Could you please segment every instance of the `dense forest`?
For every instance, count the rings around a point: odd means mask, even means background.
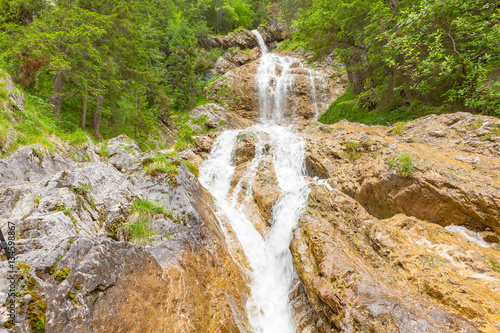
[[[313,60],[335,59],[346,70],[350,85],[347,92],[334,103],[320,120],[327,123],[346,118],[367,123],[383,123],[414,118],[431,112],[438,113],[462,110],[500,116],[500,4],[495,0],[272,0],[147,0],[143,1],[105,0],[48,1],[42,0],[0,0],[0,66],[22,88],[29,104],[44,112],[43,117],[53,119],[57,127],[66,132],[87,131],[97,138],[126,133],[147,147],[162,115],[186,112],[195,105],[206,102],[203,87],[207,84],[204,75],[224,50],[218,49],[205,50],[197,46],[197,41],[207,35],[225,35],[239,27],[252,29],[262,24],[276,26],[283,30],[287,39],[282,44],[283,48],[314,53]]]

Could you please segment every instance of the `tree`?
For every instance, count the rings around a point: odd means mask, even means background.
[[[58,6],[49,11],[42,10],[39,17],[35,18],[31,24],[14,35],[12,39],[14,47],[10,51],[13,56],[20,54],[29,58],[37,60],[44,59],[47,63],[53,75],[53,86],[50,101],[53,106],[56,117],[60,117],[65,80],[71,80],[80,83],[82,92],[91,90],[88,86],[90,80],[87,76],[94,78],[99,77],[98,73],[100,70],[99,65],[101,61],[100,53],[95,45],[95,41],[101,38],[105,33],[105,27],[110,25],[109,18],[94,12],[77,7],[73,8],[66,8]],[[87,64],[86,71],[76,71],[77,66],[83,63]]]
[[[407,78],[407,87],[423,95],[431,96],[435,99],[466,106],[474,110],[488,112],[498,112],[500,94],[498,90],[499,79],[492,74],[500,64],[500,4],[493,0],[480,1],[476,0],[463,1],[459,0],[422,0],[419,4],[403,11],[392,34],[386,48],[395,49],[397,56],[389,58],[390,65]]]

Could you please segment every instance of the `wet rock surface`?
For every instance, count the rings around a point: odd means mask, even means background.
[[[343,121],[333,125],[323,125],[311,122],[297,125],[297,129],[306,139],[306,167],[310,175],[327,181],[328,186],[313,181],[306,211],[299,222],[290,247],[296,268],[309,299],[322,319],[334,331],[349,332],[372,331],[418,332],[497,332],[500,328],[500,265],[500,245],[498,241],[498,217],[500,198],[499,151],[495,137],[499,119],[463,113],[431,116],[391,127],[362,125]],[[401,159],[406,155],[412,159]]]
[[[278,55],[288,56],[292,61],[291,75],[293,79],[292,87],[283,103],[282,110],[282,116],[289,120],[312,119],[317,117],[330,105],[332,101],[343,93],[346,87],[345,77],[334,64],[319,66],[308,64],[301,54],[293,52],[277,52]],[[243,65],[238,66],[225,61],[238,67],[231,70],[229,64],[218,71],[225,74],[207,86],[207,94],[210,98],[242,118],[256,120],[260,118],[258,97],[256,89],[255,77],[261,60],[254,60],[249,62],[245,61]],[[281,70],[278,66],[276,75],[281,76]]]
[[[14,223],[16,232],[16,275],[23,295],[31,299],[19,304],[18,315],[15,325],[16,331],[29,331],[44,320],[46,332],[105,332],[111,326],[115,332],[193,332],[246,331],[248,326],[244,310],[247,291],[245,274],[231,257],[216,219],[212,211],[211,200],[194,175],[182,164],[178,163],[179,173],[151,175],[143,171],[143,164],[152,158],[148,154],[142,153],[135,142],[123,135],[87,151],[91,162],[76,162],[33,146],[24,147],[0,161],[1,178],[0,201],[0,226],[6,231],[7,222]],[[168,217],[158,216],[149,222],[155,231],[152,243],[142,246],[130,243],[122,226],[128,219],[131,205],[141,197],[160,204],[172,214]],[[2,298],[0,302],[5,307],[8,288],[6,276],[2,276],[0,282]],[[7,262],[4,257],[0,264],[2,271],[7,271]],[[2,310],[1,325],[7,321],[6,311]],[[46,304],[43,311],[36,310],[37,304]],[[39,321],[32,321],[35,311]]]

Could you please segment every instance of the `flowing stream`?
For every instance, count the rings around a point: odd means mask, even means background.
[[[218,218],[229,222],[237,237],[251,270],[252,281],[250,286],[251,294],[246,305],[249,322],[254,332],[275,333],[294,332],[289,305],[289,296],[291,284],[296,275],[289,249],[293,229],[304,207],[309,192],[308,183],[305,178],[304,151],[304,143],[291,127],[283,124],[282,112],[285,102],[293,87],[293,76],[290,69],[295,59],[275,55],[267,52],[267,48],[261,36],[257,31],[253,31],[257,38],[262,54],[256,77],[256,90],[260,105],[261,123],[244,130],[229,130],[220,134],[213,146],[209,157],[200,168],[200,182],[214,196]],[[264,233],[258,231],[248,213],[239,202],[242,192],[251,199],[251,190],[241,185],[244,178],[250,185],[256,175],[256,168],[265,155],[271,155],[274,169],[280,190],[280,194],[273,207],[272,216],[272,226]],[[232,162],[234,149],[242,133],[249,133],[256,138],[255,156],[246,168],[237,185],[232,189],[231,182],[236,169]]]

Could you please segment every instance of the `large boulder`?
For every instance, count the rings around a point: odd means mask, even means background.
[[[246,29],[240,28],[223,37],[213,36],[205,36],[198,39],[198,46],[207,50],[214,48],[219,48],[228,49],[230,48],[249,49],[257,47],[257,40],[254,34]],[[266,43],[270,43],[283,40],[282,31],[275,27],[260,26],[258,29]]]
[[[106,161],[88,159],[84,162],[75,162],[56,153],[50,156],[30,147],[25,147],[0,161],[0,168],[5,176],[0,184],[0,227],[5,231],[8,222],[15,225],[16,239],[16,259],[19,263],[16,274],[24,301],[18,304],[16,326],[17,331],[44,329],[48,332],[101,332],[111,325],[118,331],[142,332],[149,331],[172,332],[192,332],[249,331],[245,311],[245,304],[248,291],[245,274],[232,258],[213,210],[211,200],[194,175],[181,163],[176,162],[179,172],[150,175],[143,171],[143,165],[152,159],[150,155],[141,153],[136,144],[124,135],[96,148]],[[131,244],[129,232],[122,226],[132,218],[130,212],[131,206],[139,197],[161,205],[167,213],[151,216],[148,223],[155,233],[147,244],[142,246]],[[0,325],[8,321],[6,306],[9,285],[5,275],[0,277],[1,305]],[[0,261],[0,269],[7,271],[8,261]]]
[[[384,126],[369,127],[347,122],[340,122],[334,125],[302,125],[307,134],[306,163],[311,175],[331,179],[338,184],[340,189],[361,203],[370,214],[379,218],[388,218],[400,213],[443,225],[462,225],[477,231],[484,231],[487,227],[500,234],[500,169],[500,142],[495,139],[497,134],[495,128],[500,128],[500,119],[463,113],[428,117],[405,124],[398,124],[390,129]],[[404,177],[397,171],[406,165],[398,165],[403,157],[407,158],[406,167],[414,167],[414,171]],[[480,124],[485,124],[482,130]],[[437,131],[441,134],[435,137]]]

